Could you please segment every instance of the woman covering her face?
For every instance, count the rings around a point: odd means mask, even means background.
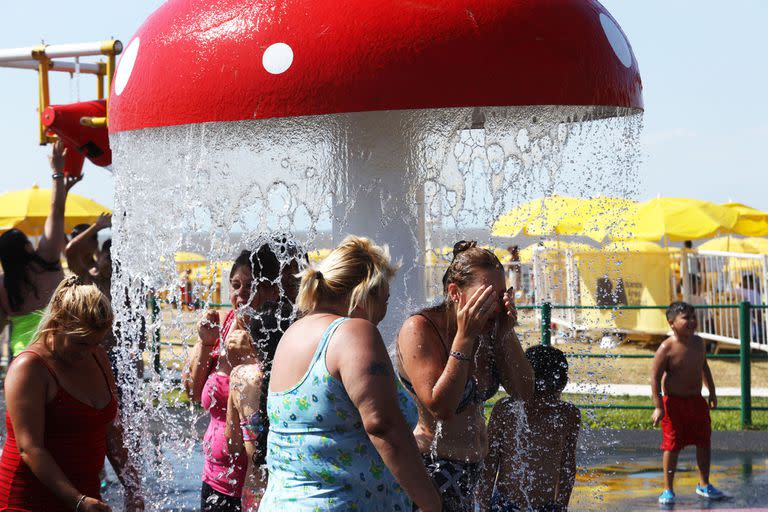
[[[444,300],[437,306],[423,310],[407,319],[399,332],[397,342],[399,375],[403,385],[414,395],[419,411],[419,422],[414,432],[425,465],[434,483],[442,494],[446,511],[469,512],[473,511],[473,494],[482,462],[487,452],[487,436],[483,407],[484,402],[495,394],[500,382],[512,397],[529,398],[533,390],[533,375],[514,330],[516,314],[512,298],[506,290],[503,267],[493,252],[477,247],[475,242],[460,242],[455,245],[453,259],[443,278]]]

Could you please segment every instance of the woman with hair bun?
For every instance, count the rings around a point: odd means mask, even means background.
[[[281,340],[274,358],[266,407],[270,418],[267,459],[269,483],[259,511],[267,512],[331,510],[402,511],[410,510],[412,502],[425,512],[441,511],[440,498],[422,465],[417,446],[400,409],[392,366],[385,346],[376,326],[386,315],[390,281],[395,272],[386,249],[376,246],[369,239],[349,236],[317,266],[302,272],[297,305],[303,316],[290,327]]]
[[[443,277],[444,301],[437,306],[425,309],[407,319],[399,332],[397,342],[399,376],[403,384],[414,396],[419,412],[419,421],[414,434],[428,472],[443,496],[444,510],[452,512],[471,512],[473,508],[473,491],[480,474],[480,467],[487,451],[487,437],[483,403],[494,395],[501,383],[509,395],[516,398],[529,398],[533,391],[533,374],[514,331],[516,312],[511,294],[506,291],[503,267],[493,252],[476,246],[476,242],[461,241],[455,245],[453,259]]]
[[[123,444],[122,428],[117,420],[118,403],[115,384],[106,352],[101,345],[112,324],[112,310],[108,298],[94,285],[86,285],[74,276],[61,282],[55,291],[31,345],[17,356],[9,368],[5,381],[7,439],[0,460],[0,510],[29,511],[110,511],[110,507],[100,500],[100,474],[106,454],[125,489],[125,510],[139,511],[144,509],[137,472],[128,462],[128,454]]]

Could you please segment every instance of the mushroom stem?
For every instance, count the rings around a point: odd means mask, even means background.
[[[334,216],[333,237],[336,244],[348,233],[369,236],[378,243],[388,244],[393,261],[402,264],[391,286],[389,311],[381,326],[382,333],[387,341],[393,340],[396,330],[405,318],[407,311],[422,305],[425,299],[424,265],[420,258],[425,252],[423,185],[417,179],[418,174],[411,164],[413,135],[409,129],[408,117],[414,114],[406,111],[389,111],[346,114],[342,119],[342,142],[340,146],[346,152],[334,202]]]

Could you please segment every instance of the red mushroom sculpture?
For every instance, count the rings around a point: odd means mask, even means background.
[[[393,255],[405,264],[392,295],[421,301],[425,284],[418,266],[423,249],[424,224],[413,185],[423,186],[405,175],[414,173],[411,133],[403,127],[403,116],[418,117],[414,111],[476,107],[568,107],[567,119],[586,119],[633,114],[642,110],[642,86],[637,63],[627,39],[612,16],[596,0],[350,0],[268,0],[249,2],[238,0],[168,0],[144,24],[127,44],[116,72],[109,107],[109,135],[119,139],[123,133],[175,126],[305,118],[326,119],[342,133],[333,144],[343,182],[333,193],[334,239],[347,232],[368,235],[390,245]],[[119,176],[123,158],[142,158],[139,148],[133,154],[127,149],[116,154],[114,169]]]

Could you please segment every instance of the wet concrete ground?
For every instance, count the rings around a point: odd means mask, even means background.
[[[673,507],[660,507],[656,501],[662,489],[661,453],[657,450],[630,448],[620,446],[604,447],[595,438],[595,445],[581,445],[578,456],[579,472],[569,508],[574,511],[646,511],[669,510],[685,511],[718,509],[723,510],[768,510],[768,448],[756,445],[753,452],[714,451],[711,472],[711,482],[731,497],[719,502],[709,502],[696,496],[694,490],[698,479],[694,448],[688,448],[681,454],[676,481],[677,505]],[[200,469],[203,461],[200,451],[196,451],[185,467],[176,467],[176,478],[172,486],[176,494],[155,510],[190,511],[199,509]],[[117,484],[111,484],[105,493],[105,498],[112,504],[120,503],[117,493]]]
[[[688,448],[681,454],[676,481],[677,506],[664,508],[658,505],[657,498],[662,489],[661,452],[656,447],[660,441],[660,433],[649,431],[615,431],[587,430],[582,432],[577,458],[579,473],[571,501],[570,511],[628,511],[675,510],[679,511],[702,510],[768,510],[768,432],[715,432],[713,436],[713,449],[711,482],[732,498],[719,502],[708,502],[697,497],[694,490],[698,477],[696,469],[694,448]],[[173,455],[174,447],[163,447],[162,451],[168,455],[163,468],[157,465],[157,471],[172,469],[175,476],[172,482],[156,483],[151,475],[146,489],[165,495],[163,499],[148,500],[147,509],[178,512],[199,510],[200,477],[202,465],[202,451],[199,443],[190,456]],[[117,479],[108,467],[108,483],[104,491],[104,498],[116,512],[122,509]],[[0,422],[0,447],[5,442],[4,422]],[[0,413],[4,415],[5,409],[2,393],[0,389]],[[161,426],[150,426],[146,436],[151,443],[153,429]],[[201,438],[205,421],[198,424],[198,434]]]
[[[731,498],[717,502],[710,502],[696,496],[694,490],[698,480],[694,447],[689,447],[681,454],[675,481],[677,504],[673,507],[661,507],[656,500],[662,489],[661,452],[642,449],[616,449],[594,458],[588,466],[581,466],[571,501],[571,510],[602,510],[631,511],[660,510],[759,509],[768,510],[768,451],[764,448],[753,453],[713,451],[710,481]]]

